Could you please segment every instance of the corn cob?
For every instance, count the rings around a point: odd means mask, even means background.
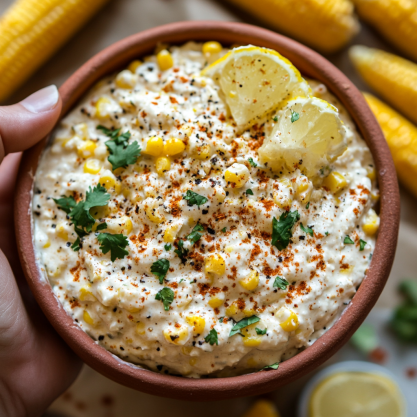
[[[270,25],[274,28],[298,39],[325,53],[331,53],[343,47],[359,30],[359,24],[357,19],[353,12],[354,8],[352,3],[347,0],[306,0],[302,1],[286,0],[264,0],[260,1],[248,0],[228,0],[231,2]]]
[[[392,54],[376,49],[369,48],[364,46],[354,46],[349,51],[351,59],[364,80],[379,94],[389,103],[415,123],[417,123],[417,64]]]
[[[5,13],[0,19],[0,101],[4,100],[18,87],[38,68],[93,15],[107,0],[17,0]]]
[[[360,18],[374,27],[388,40],[411,58],[417,60],[417,0],[353,0]]]
[[[381,127],[391,151],[398,176],[401,182],[417,197],[417,127],[410,122],[387,105],[368,93],[364,93],[365,99],[376,117]]]

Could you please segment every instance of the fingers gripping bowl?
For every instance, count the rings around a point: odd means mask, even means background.
[[[278,370],[257,372],[247,375],[202,380],[179,378],[171,375],[162,375],[141,369],[123,361],[99,345],[99,342],[105,341],[109,332],[107,327],[107,334],[95,333],[94,311],[89,310],[88,303],[95,304],[94,298],[102,298],[102,294],[94,293],[86,285],[84,296],[77,282],[71,285],[76,288],[77,296],[65,300],[66,294],[57,295],[63,301],[68,311],[71,311],[71,301],[83,305],[76,317],[96,340],[94,342],[73,320],[65,311],[55,297],[50,286],[41,275],[37,264],[31,235],[31,219],[29,213],[31,196],[28,194],[33,186],[33,179],[27,173],[32,169],[35,172],[44,143],[33,149],[24,156],[17,192],[16,225],[18,238],[23,263],[29,283],[38,301],[56,329],[72,347],[88,363],[106,375],[120,382],[147,392],[176,398],[193,398],[207,400],[207,398],[226,398],[232,396],[268,391],[312,369],[328,357],[347,340],[365,316],[376,300],[388,275],[395,248],[396,234],[398,228],[398,191],[389,153],[377,126],[360,94],[332,65],[305,47],[278,35],[261,29],[245,25],[207,22],[197,25],[193,23],[170,25],[136,35],[117,44],[97,56],[83,67],[61,88],[64,100],[64,115],[93,84],[105,76],[125,66],[133,60],[151,53],[160,41],[180,45],[192,39],[195,41],[217,40],[225,45],[236,43],[259,45],[276,50],[291,61],[303,74],[320,82],[316,84],[312,82],[313,90],[324,92],[323,88],[316,85],[322,83],[338,98],[347,109],[346,116],[350,114],[372,152],[381,195],[380,230],[373,251],[373,260],[358,291],[340,319],[315,343],[293,356],[300,344],[299,341],[292,346],[285,346],[281,352],[270,353],[277,349],[269,345],[266,349],[258,349],[268,336],[273,340],[275,334],[286,330],[281,326],[293,314],[297,315],[297,308],[301,311],[303,306],[294,306],[295,302],[291,302],[291,305],[284,300],[289,298],[288,294],[300,290],[300,282],[287,275],[290,278],[289,286],[281,284],[287,282],[283,272],[288,273],[284,266],[279,266],[279,251],[288,251],[288,244],[295,249],[311,239],[317,239],[317,234],[324,234],[320,239],[325,240],[325,230],[320,230],[318,224],[313,227],[308,218],[308,210],[314,210],[314,199],[310,202],[311,208],[307,208],[309,196],[303,193],[313,186],[315,192],[317,188],[310,171],[327,168],[325,165],[320,167],[313,165],[318,158],[310,158],[310,155],[322,155],[324,152],[316,151],[314,147],[302,156],[305,166],[300,165],[299,174],[287,178],[279,173],[289,169],[287,162],[292,168],[297,161],[291,161],[287,156],[278,162],[275,160],[267,161],[272,151],[265,150],[263,157],[261,149],[267,147],[285,147],[287,155],[294,155],[294,152],[290,152],[291,145],[283,141],[279,143],[273,139],[275,136],[270,132],[276,131],[280,125],[282,130],[299,125],[306,114],[315,114],[316,121],[325,113],[328,126],[335,110],[331,106],[325,106],[318,98],[305,99],[312,94],[294,94],[295,101],[286,103],[278,113],[271,114],[271,120],[265,122],[265,130],[257,133],[263,133],[267,139],[263,141],[262,147],[253,147],[260,151],[255,154],[249,145],[245,153],[238,151],[223,158],[220,152],[233,152],[230,147],[222,151],[205,135],[211,125],[207,122],[207,131],[186,134],[187,139],[180,141],[188,146],[189,152],[196,155],[203,172],[187,180],[187,184],[192,180],[192,186],[180,191],[178,200],[179,208],[187,213],[187,222],[175,228],[180,234],[172,239],[172,242],[164,241],[168,225],[185,219],[182,217],[172,218],[172,209],[164,214],[158,207],[147,208],[158,196],[141,196],[141,203],[146,199],[150,199],[138,208],[144,216],[139,226],[142,228],[149,220],[149,229],[153,223],[162,247],[171,245],[170,251],[159,248],[149,254],[147,272],[135,270],[136,275],[144,274],[145,283],[137,283],[151,293],[152,307],[149,307],[159,319],[145,328],[155,327],[155,334],[159,332],[163,339],[157,340],[160,346],[154,346],[149,342],[155,352],[165,349],[165,355],[179,367],[169,366],[169,361],[161,364],[164,366],[163,370],[174,370],[175,372],[194,376],[209,374],[212,367],[214,371],[223,372],[231,368],[227,362],[223,361],[223,367],[209,355],[219,347],[228,345],[234,337],[242,346],[237,347],[234,341],[233,354],[241,356],[233,359],[233,363],[244,363],[244,366],[235,368],[235,374],[257,369],[262,365],[274,365],[276,362],[291,357],[290,359],[282,362]],[[252,101],[251,106],[245,106],[245,100],[235,100],[234,88],[228,88],[224,81],[222,91],[214,88],[218,72],[227,69],[227,59],[211,74],[207,74],[207,79],[194,80],[194,88],[202,88],[198,84],[203,82],[210,84],[204,87],[214,94],[229,94],[226,97],[219,97],[217,108],[210,109],[210,113],[206,113],[214,119],[208,122],[217,123],[217,129],[223,131],[225,136],[248,135],[247,145],[257,140],[249,136],[255,136],[259,125],[254,127],[254,122],[258,122],[262,109],[257,113],[258,107]],[[257,217],[252,221],[269,224],[269,230],[274,220],[278,226],[288,219],[293,219],[288,240],[293,236],[293,242],[283,242],[282,236],[275,240],[273,245],[273,237],[269,231],[269,236],[262,236],[263,230],[259,230],[259,237],[254,230],[251,231],[233,228],[234,224],[228,223],[228,219],[221,218],[224,213],[219,209],[214,209],[215,205],[231,199],[230,206],[241,206],[230,210],[236,210],[232,214],[234,215],[248,205],[263,201],[258,209],[260,221]],[[119,246],[119,250],[133,251],[137,248],[144,249],[140,237],[143,230],[135,230],[133,234],[127,220],[116,220],[112,226],[112,217],[101,214],[98,219],[105,219],[106,221],[95,220],[88,231],[88,225],[84,227],[86,235],[81,242],[82,246],[76,256],[86,250],[86,244],[98,247],[93,248],[98,257],[105,256],[96,241],[96,234],[116,235],[111,229],[114,226],[117,229],[117,234],[135,236],[135,246]],[[165,148],[164,155],[154,154],[160,146],[158,134],[138,138],[144,154],[134,161],[138,165],[143,164],[134,175],[141,176],[146,169],[151,171],[144,175],[151,175],[158,168],[150,167],[159,157],[168,159],[174,167],[178,163],[178,158]],[[293,201],[288,209],[283,201],[284,193],[278,192],[274,202],[273,190],[266,196],[259,187],[261,185],[257,173],[263,169],[267,171],[267,164],[277,164],[274,167],[276,177],[264,177],[265,184],[279,180],[287,179],[294,195]],[[96,192],[103,196],[111,194],[113,200],[117,200],[116,195],[113,198],[118,178],[124,175],[118,172],[115,173],[113,168],[117,169],[110,160],[96,158],[103,164],[109,164],[109,166],[104,166],[109,172],[107,174],[116,183],[106,189],[106,179],[100,183],[105,188],[101,191],[94,187],[98,187],[98,182],[91,183],[90,197],[85,194],[82,197],[73,198],[77,206],[81,202],[88,204],[87,200]],[[96,140],[96,145],[112,140],[116,143],[121,140],[118,138],[128,132],[134,136],[135,129],[131,126],[114,133],[119,126],[105,119],[100,123],[104,127],[87,134]],[[140,316],[146,307],[136,305],[137,296],[131,299],[126,296],[118,299],[117,304],[122,299],[124,304],[104,306],[113,313],[114,308],[118,309],[134,318],[132,321],[136,326],[146,319]],[[345,235],[358,245],[344,243],[346,236],[339,236],[338,245],[345,245],[348,249],[344,249],[351,254],[354,248],[363,260],[360,239],[364,240],[363,232],[354,232],[353,229]],[[110,347],[111,341],[104,347],[133,362],[142,362],[134,359],[134,349],[128,352],[129,342],[118,340],[114,348]],[[204,164],[208,161],[212,165],[213,154],[217,155],[220,164],[218,176],[205,181],[211,185],[204,190],[204,176],[208,176],[207,172],[204,172]],[[254,254],[250,266],[249,263],[239,263],[238,254],[234,253],[233,246],[238,245],[247,238],[250,241],[246,243],[250,247],[247,258]],[[204,354],[208,353],[206,363],[193,370],[189,360],[196,356],[189,352],[201,345]],[[170,100],[166,107],[179,106],[182,98],[175,94],[179,91],[168,91],[162,98],[153,97],[153,102],[158,103],[158,100]],[[268,295],[261,294],[260,297],[277,297],[272,303],[276,310],[270,311],[265,307],[263,312],[258,299],[257,291],[269,291]],[[184,264],[181,255],[195,253],[198,246],[200,254],[202,245],[207,248],[214,247],[211,251],[208,250],[201,259],[187,259]],[[222,279],[223,271],[215,268],[233,268],[235,262],[236,276],[229,278],[231,284],[225,285]],[[125,265],[120,263],[129,258],[120,256],[114,260],[114,265],[118,264],[121,279],[123,275],[123,268],[128,273],[129,267],[136,268],[133,261]],[[342,146],[318,145],[330,154],[330,159],[340,155],[344,150]],[[193,114],[201,116],[199,127],[204,127],[204,115],[198,107],[195,112],[191,105],[190,113],[182,124],[189,124]],[[226,100],[234,119],[239,122],[233,126],[233,119],[229,120],[230,127],[222,119],[229,116],[225,105],[223,117],[221,114],[221,104]],[[354,278],[353,281],[358,280],[355,285],[359,284],[368,265],[364,260],[356,264],[358,267],[358,278]],[[147,365],[151,368],[160,364],[162,356],[150,356]],[[179,352],[188,359],[186,363],[169,356],[170,352]],[[178,315],[174,320],[165,322],[164,315],[168,311],[170,315],[178,307]],[[245,340],[245,338],[237,334],[230,336],[236,327],[242,333],[250,330],[251,334],[246,336],[246,345],[240,341]],[[254,251],[254,243],[259,246],[262,253],[268,250],[268,257],[260,258]],[[164,265],[159,262],[159,276],[158,269],[151,269],[155,262],[165,259],[169,262],[167,272]],[[85,172],[89,159],[84,157],[89,155],[79,155],[82,158],[81,172]],[[188,281],[185,284],[181,277],[175,275],[175,268],[179,268]],[[298,326],[306,330],[304,318],[299,312]],[[162,225],[157,216],[164,216],[173,221]],[[168,136],[162,142],[162,148],[167,145],[168,139],[173,146],[177,143]],[[274,212],[265,212],[269,198],[272,202]],[[177,305],[188,298],[193,298],[187,307]],[[349,262],[341,262],[338,256],[337,262],[338,272],[344,263],[349,268]],[[286,329],[291,335],[302,334],[298,329]],[[82,148],[92,138],[80,142],[81,152],[90,152]],[[56,207],[53,215],[61,216],[66,213]],[[272,253],[278,258],[267,265],[261,262],[271,259]],[[128,82],[125,78],[131,75],[124,73],[125,75],[118,75],[120,82]],[[191,80],[184,81],[179,78],[179,84],[190,87]],[[111,246],[108,248],[109,265],[113,265],[110,257],[113,257]],[[119,293],[127,290],[122,285],[118,288],[112,283],[116,293],[120,289]],[[214,213],[219,213],[215,223],[210,223],[210,218]],[[297,88],[309,88],[298,79]],[[262,239],[270,242],[266,249],[260,244]],[[373,240],[368,238],[368,251],[374,245]],[[70,125],[79,130],[83,127],[77,122]],[[376,188],[376,182],[372,185],[368,177],[368,189]],[[245,99],[257,99],[250,96],[250,91],[245,92]],[[213,299],[218,298],[216,306],[207,304]],[[201,322],[194,317],[204,318],[205,323],[196,329]],[[197,135],[203,135],[205,142],[199,143]],[[100,91],[101,96],[111,95],[110,91]],[[266,313],[277,322],[267,322]],[[174,191],[167,193],[164,198],[168,201]],[[346,303],[354,293],[344,295]],[[273,286],[278,275],[283,281],[279,280],[276,287]],[[125,100],[125,107],[136,105]],[[65,208],[65,201],[58,202],[58,206]],[[214,201],[213,193],[223,201]],[[293,317],[289,322],[293,326],[297,319]],[[174,83],[171,84],[173,89],[182,87]],[[344,133],[342,142],[350,139]],[[274,326],[277,323],[279,327],[277,332],[274,333]],[[337,127],[337,132],[343,132],[344,127]],[[188,237],[194,233],[198,241]],[[200,271],[196,270],[196,264],[200,261]],[[123,322],[123,327],[128,327],[129,321]],[[207,101],[204,106],[216,105]],[[152,87],[148,87],[148,95],[151,95]],[[123,196],[123,199],[130,200],[130,195]],[[149,104],[149,110],[158,105]],[[128,138],[130,147],[134,138]],[[243,326],[246,322],[255,328]],[[182,168],[191,172],[193,167]],[[71,245],[76,239],[68,238]],[[60,194],[52,196],[58,201]],[[157,74],[157,69],[147,72]],[[171,300],[171,292],[175,294],[174,300]],[[198,290],[196,293],[191,289],[195,286]],[[261,104],[267,102],[267,97],[262,100]],[[142,120],[141,125],[145,127],[146,121]],[[171,51],[174,57],[176,56],[175,49]],[[132,227],[137,227],[135,218]],[[211,155],[200,155],[206,151]],[[156,217],[156,222],[152,222],[152,216]],[[90,128],[97,129],[98,123]],[[86,183],[84,192],[89,191]],[[254,194],[246,193],[249,188]],[[113,266],[107,272],[113,273]],[[123,101],[122,95],[116,99]],[[65,216],[57,220],[65,221]],[[61,232],[71,233],[70,229]],[[229,350],[225,355],[232,356]],[[179,75],[184,78],[187,78],[186,74]],[[278,319],[271,315],[277,313]],[[308,291],[305,279],[305,291]],[[240,177],[247,181],[240,182]],[[246,215],[243,213],[239,215],[242,218]],[[166,126],[159,130],[167,130]],[[92,230],[93,226],[100,230]],[[205,259],[216,261],[211,263]],[[306,347],[309,342],[304,340]],[[93,102],[96,105],[99,98]],[[372,158],[367,163],[372,164]],[[203,209],[209,213],[203,214]],[[165,290],[165,296],[160,290]],[[301,228],[302,221],[306,222]],[[162,172],[162,179],[166,173]],[[69,193],[62,193],[68,197]],[[66,245],[66,238],[62,246]],[[245,258],[241,262],[248,262]],[[203,307],[209,305],[205,311]],[[277,313],[277,306],[281,312]],[[90,112],[87,107],[84,111]],[[225,286],[233,289],[224,289]],[[247,355],[248,351],[254,354]],[[179,101],[180,103],[174,103],[172,101]],[[51,151],[55,145],[48,149]],[[159,178],[159,173],[154,174]],[[123,190],[118,190],[123,195]],[[209,145],[209,149],[203,147]],[[369,252],[365,258],[369,258]],[[78,300],[84,297],[88,299]],[[147,82],[152,83],[150,78]],[[228,166],[226,161],[231,162]],[[141,259],[146,260],[144,255]],[[79,136],[84,133],[80,131]],[[109,198],[105,197],[107,203]],[[177,154],[183,151],[180,149]]]

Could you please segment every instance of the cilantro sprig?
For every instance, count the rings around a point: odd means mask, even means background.
[[[252,159],[254,158],[249,158],[248,160],[250,165],[253,167],[257,167],[257,163]]]
[[[293,123],[298,120],[299,120],[300,116],[299,113],[292,110],[291,111],[291,123]]]
[[[309,226],[304,227],[303,223],[300,223],[300,228],[307,234],[308,234],[313,237],[314,236],[314,232],[312,228],[313,227],[307,227]]]
[[[259,335],[265,335],[267,331],[267,329],[261,329],[256,327],[255,330],[258,336]]]
[[[173,290],[167,287],[165,287],[162,289],[156,294],[155,299],[161,301],[162,301],[164,308],[165,311],[169,311],[171,305],[174,299],[175,294]]]
[[[218,345],[218,333],[214,328],[212,329],[211,329],[209,333],[205,338],[204,340],[211,345],[215,345],[214,344]]]
[[[279,362],[276,362],[276,363],[269,365],[266,366],[261,369],[261,371],[264,370],[277,370],[279,366]]]
[[[178,255],[184,265],[186,263],[186,259],[189,251],[188,249],[184,248],[184,242],[183,240],[179,240],[178,244],[178,248],[173,251]]]
[[[286,290],[286,289],[289,284],[288,282],[285,278],[278,276],[275,279],[274,284],[273,282],[273,287],[276,287],[280,289],[281,290]]]
[[[159,283],[162,284],[166,276],[170,266],[170,264],[169,260],[165,259],[159,259],[153,263],[150,270],[159,280]]]
[[[256,323],[260,321],[260,318],[254,315],[253,316],[244,318],[235,324],[231,330],[229,337],[231,337],[235,335],[236,334],[240,333],[240,330],[252,324]]]
[[[360,249],[358,250],[363,251],[367,243],[367,242],[361,239],[360,240]]]
[[[207,203],[208,199],[205,197],[194,192],[188,189],[186,193],[183,197],[183,199],[187,201],[187,206],[191,206],[195,205],[200,206],[206,203]]]
[[[347,235],[346,235],[343,242],[345,244],[354,244],[354,241]]]
[[[125,249],[129,243],[127,237],[122,234],[99,233],[97,237],[100,244],[100,248],[103,254],[107,254],[110,250],[111,261],[114,262],[117,258],[122,259],[130,253]]]
[[[199,233],[205,231],[203,226],[201,224],[197,224],[193,229],[191,233],[186,238],[194,244],[199,240],[200,240],[203,235],[203,233]]]
[[[297,210],[292,212],[286,212],[282,213],[278,221],[274,216],[272,224],[273,229],[272,234],[272,245],[277,247],[279,250],[283,250],[288,246],[290,238],[292,237],[292,229],[295,223],[301,218]]]

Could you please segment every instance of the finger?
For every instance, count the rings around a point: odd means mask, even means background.
[[[58,90],[53,84],[36,92],[19,103],[9,106],[0,107],[0,163],[6,154],[16,152],[22,151],[29,148],[47,135],[53,128],[60,114],[62,105]]]

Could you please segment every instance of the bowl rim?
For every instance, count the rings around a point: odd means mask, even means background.
[[[63,103],[60,120],[96,81],[134,59],[152,52],[157,43],[181,44],[189,40],[200,41],[216,40],[225,45],[240,44],[252,44],[275,49],[291,61],[304,74],[323,82],[346,108],[369,147],[375,160],[381,197],[380,204],[380,227],[372,260],[367,274],[351,302],[336,323],[312,345],[292,358],[280,364],[278,370],[263,371],[234,377],[193,379],[161,374],[139,368],[120,359],[100,346],[75,324],[55,296],[49,283],[43,277],[37,265],[33,243],[30,205],[32,196],[33,179],[40,155],[47,142],[47,138],[25,152],[21,162],[16,188],[14,211],[16,236],[21,263],[28,283],[39,305],[57,332],[86,364],[114,381],[146,393],[178,399],[202,401],[233,398],[269,392],[304,375],[319,366],[345,344],[364,319],[376,302],[388,278],[395,253],[398,232],[400,207],[399,192],[395,170],[389,149],[378,124],[361,93],[345,75],[322,56],[305,46],[274,32],[258,27],[242,23],[211,21],[190,21],[172,23],[137,33],[113,44],[97,54],[78,69],[59,89]]]

